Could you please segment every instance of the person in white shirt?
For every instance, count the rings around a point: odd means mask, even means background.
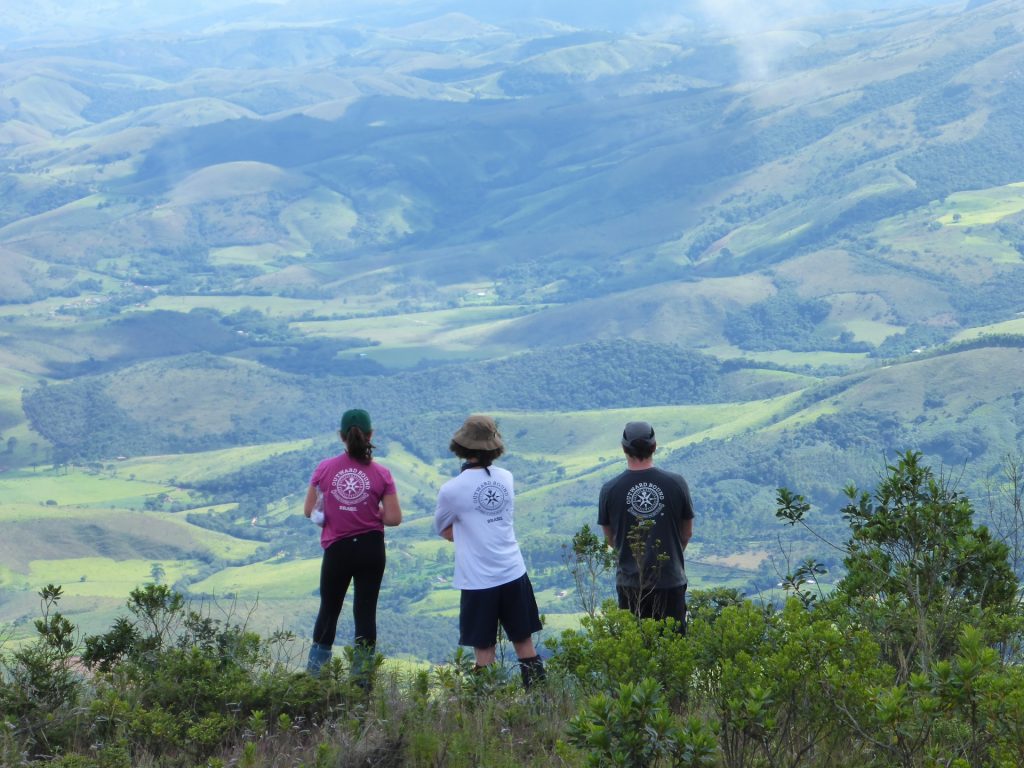
[[[498,624],[503,627],[517,655],[524,687],[528,688],[545,678],[544,667],[534,645],[532,634],[542,628],[536,600],[513,528],[514,498],[513,476],[510,472],[492,464],[505,450],[493,417],[472,414],[453,436],[449,449],[463,461],[460,474],[443,485],[439,492],[434,522],[437,533],[455,544],[455,569],[453,585],[461,591],[459,624],[461,645],[473,646],[477,670],[495,662]]]

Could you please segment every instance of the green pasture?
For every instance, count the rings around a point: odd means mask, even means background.
[[[797,237],[812,225],[807,221],[791,221],[792,215],[789,211],[777,216],[770,216],[756,222],[742,226],[730,234],[728,242],[729,249],[737,253],[743,254],[763,247],[783,245]]]
[[[102,597],[126,599],[131,590],[142,584],[153,582],[152,569],[156,562],[166,571],[162,581],[169,584],[196,570],[199,564],[195,561],[154,560],[115,560],[99,557],[52,560],[32,560],[26,581],[31,589],[37,590],[49,583],[62,585],[66,597]]]
[[[960,192],[949,195],[943,202],[943,211],[937,219],[943,225],[963,228],[992,225],[1007,217],[1024,211],[1024,182],[1017,182],[1004,186],[975,191]]]
[[[257,245],[247,246],[234,246],[211,249],[209,256],[210,263],[216,266],[243,265],[261,267],[271,269],[270,265],[274,260],[292,254],[276,242]]]
[[[855,319],[841,323],[843,329],[852,333],[857,341],[863,341],[876,346],[880,344],[888,337],[906,331],[905,326],[896,326],[889,323],[867,319]]]
[[[422,599],[414,604],[410,613],[426,613],[447,616],[457,616],[459,611],[460,590],[451,587],[450,576],[445,584],[435,583],[433,589]]]
[[[0,366],[0,407],[12,408],[21,413],[21,388],[34,386],[38,382],[38,378],[16,368],[11,365],[12,361],[1,361]],[[4,341],[4,336],[0,334],[0,342]]]
[[[961,247],[965,253],[969,254],[975,259],[980,259],[990,261],[994,264],[1019,264],[1023,261],[1021,255],[1015,246],[1005,242],[999,236],[984,237],[973,234],[965,234]]]
[[[485,306],[470,307],[365,318],[293,323],[292,328],[308,336],[333,338],[366,338],[388,347],[466,350],[481,337],[482,330],[491,331],[498,327],[502,321],[520,317],[528,308],[516,306]],[[487,356],[495,356],[492,350]]]
[[[566,612],[572,613],[580,610],[573,589],[549,588],[536,591],[536,599],[541,612],[546,614]],[[613,576],[609,578],[609,583],[614,580]]]
[[[686,571],[690,589],[710,589],[722,587],[727,588],[743,589],[748,583],[752,574],[739,569],[731,569],[727,567],[715,566],[711,567],[698,563],[693,563],[688,560],[686,566]]]
[[[131,475],[138,481],[162,483],[172,478],[181,483],[195,483],[216,478],[270,458],[276,455],[307,448],[314,442],[310,439],[278,442],[193,453],[147,456],[129,459],[110,465],[119,477]]]
[[[708,346],[701,351],[723,360],[742,359],[773,364],[790,368],[829,366],[843,367],[851,370],[859,368],[870,362],[867,353],[856,353],[821,351],[797,352],[786,350],[752,351],[726,344]]]
[[[796,428],[814,421],[822,416],[840,413],[840,408],[836,398],[829,398],[814,403],[800,410],[783,417],[776,423],[764,426],[764,431],[770,433],[777,433]]]
[[[620,435],[625,422],[644,419],[655,427],[660,451],[667,452],[706,438],[722,439],[765,424],[778,414],[785,411],[800,394],[795,392],[770,399],[736,403],[665,406],[568,412],[500,412],[495,414],[509,451],[525,458],[550,460],[557,463],[572,473],[587,472],[601,464],[621,460]]]
[[[951,341],[965,341],[977,339],[985,336],[999,334],[1005,334],[1024,335],[1024,317],[1018,317],[1014,319],[988,325],[966,329],[955,335]]]
[[[341,240],[344,245],[350,245],[348,237],[351,230],[359,223],[359,218],[349,201],[339,194],[323,187],[319,187],[300,200],[288,206],[281,212],[279,219],[288,231],[292,242],[310,243],[321,242],[331,243]]]
[[[432,538],[421,539],[410,541],[406,544],[407,551],[414,556],[418,556],[429,562],[435,561],[439,550],[447,550],[450,556],[454,557],[454,550],[451,543],[446,541],[439,537],[433,536],[432,527],[428,531]],[[424,520],[432,525],[432,516]],[[451,567],[450,561],[447,566]]]
[[[570,611],[554,613],[543,613],[542,610],[544,627],[544,634],[550,637],[559,635],[565,631],[574,631],[579,629],[581,619],[587,614],[583,613]],[[575,597],[570,593],[566,599],[572,600],[573,604],[575,604]],[[574,610],[578,609],[578,606],[574,606]]]
[[[821,379],[817,377],[787,370],[780,370],[765,368],[748,368],[731,371],[723,376],[726,381],[742,377],[753,383],[764,383],[783,382],[805,386],[812,385]]]
[[[1024,210],[1021,191],[1004,188],[951,195],[945,201],[903,216],[882,220],[873,231],[879,241],[892,247],[899,255],[899,260],[942,273],[952,272],[968,280],[979,280],[987,274],[986,268],[994,264],[1020,263],[1020,254],[993,225],[1005,217]]]
[[[65,473],[52,470],[29,471],[21,470],[0,475],[0,505],[23,503],[34,503],[45,504],[48,500],[60,505],[105,505],[113,507],[140,506],[147,497],[162,493],[170,493],[174,490],[165,485],[152,482],[143,482],[103,475],[72,468]]]
[[[277,522],[294,515],[302,515],[305,496],[305,487],[300,487],[296,492],[274,502],[267,503],[267,513],[266,518]]]
[[[76,505],[49,505],[36,501],[16,501],[0,503],[0,523],[10,523],[45,520],[54,520],[93,519],[99,514],[95,507]],[[140,514],[135,511],[129,514]]]
[[[34,463],[44,463],[48,454],[48,443],[30,429],[22,410],[22,387],[34,387],[35,379],[19,372],[6,368],[0,368],[0,421],[4,426],[0,430],[0,468],[24,467]],[[0,471],[0,478],[5,476]]]
[[[0,318],[12,318],[12,325],[3,328],[22,326],[43,327],[68,327],[76,324],[78,319],[70,315],[59,314],[58,311],[63,307],[72,306],[81,302],[80,298],[75,299],[58,296],[54,296],[23,304],[8,304],[0,305]]]
[[[726,244],[731,252],[742,254],[768,247],[775,248],[783,247],[805,233],[812,227],[815,214],[810,214],[806,206],[791,204],[740,226],[730,233]],[[861,186],[840,201],[829,201],[825,207],[837,213],[841,206],[852,205],[860,200],[873,195],[879,195],[902,187],[902,182],[894,177],[880,178],[877,183]]]
[[[130,589],[116,597],[106,597],[79,595],[62,599],[59,607],[61,614],[74,623],[78,631],[84,635],[109,631],[117,618],[127,614],[125,605]],[[0,606],[0,641],[9,638],[15,647],[22,642],[33,640],[38,637],[33,622],[41,616],[42,607],[37,590],[25,589],[18,591],[9,591],[4,594],[4,601]]]
[[[295,598],[308,596],[319,587],[320,558],[287,561],[276,558],[271,560],[244,566],[226,568],[210,577],[190,585],[190,591],[194,593],[205,593],[224,596],[230,594],[244,595],[248,597]]]
[[[455,349],[440,349],[430,346],[414,346],[380,347],[366,347],[345,351],[345,355],[355,353],[367,358],[391,370],[409,369],[425,361],[455,363],[487,359],[492,354],[504,355],[519,351],[510,347],[491,346],[486,348],[478,345]]]
[[[195,308],[213,309],[227,315],[245,309],[257,310],[272,318],[296,318],[307,316],[343,317],[354,313],[374,311],[380,307],[370,297],[362,298],[358,296],[344,299],[299,299],[273,296],[243,295],[234,296],[202,295],[176,296],[160,295],[149,301],[147,307],[152,310],[166,310],[186,313]]]
[[[237,538],[191,524],[181,515],[157,512],[87,510],[76,507],[45,507],[14,504],[0,506],[0,520],[6,532],[0,542],[0,558],[8,568],[26,572],[34,560],[101,556],[121,562],[143,557],[150,561],[188,560],[203,552],[229,562],[250,557],[264,546],[260,542]]]
[[[0,594],[10,591],[23,591],[29,589],[30,581],[26,574],[20,573],[0,564]]]
[[[398,489],[400,502],[407,505],[414,494],[423,493],[432,499],[441,485],[452,476],[443,461],[439,466],[427,463],[418,457],[412,454],[399,443],[392,441],[387,441],[387,454],[380,457],[380,461],[391,471]],[[434,512],[432,506],[429,512]]]
[[[230,561],[247,558],[256,553],[264,544],[258,541],[240,538],[224,533],[197,526],[184,519],[184,513],[156,512],[132,513],[133,514],[143,514],[148,519],[162,521],[181,527],[184,535],[218,558]],[[215,512],[232,508],[236,505],[221,505],[210,507],[202,507],[197,511],[211,510]]]
[[[411,519],[405,519],[405,510],[402,511],[404,516],[402,525],[389,535],[395,536],[401,536],[403,543],[412,538],[418,538],[433,541],[434,535],[432,526],[434,509],[433,500],[429,509],[416,512],[416,516]],[[436,499],[436,491],[429,497],[431,500]]]

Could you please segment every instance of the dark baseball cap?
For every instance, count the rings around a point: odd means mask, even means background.
[[[649,423],[642,421],[634,421],[626,423],[624,430],[621,443],[624,448],[628,450],[639,448],[650,448],[656,445],[655,432],[653,428]]]
[[[352,409],[345,411],[341,419],[340,430],[344,436],[352,426],[357,427],[365,434],[372,433],[372,426],[370,416],[367,411],[360,409]]]

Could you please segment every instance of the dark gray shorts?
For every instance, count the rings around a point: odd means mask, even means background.
[[[680,587],[660,589],[647,589],[642,591],[637,588],[617,586],[618,608],[634,613],[639,618],[664,619],[670,617],[677,621],[677,630],[685,636],[687,623],[686,585]]]

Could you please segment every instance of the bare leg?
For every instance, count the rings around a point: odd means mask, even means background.
[[[518,659],[531,658],[537,655],[532,636],[530,636],[525,639],[517,642],[513,642],[513,646]]]
[[[474,648],[475,659],[477,667],[484,667],[494,662],[496,657],[496,646],[493,645],[487,648]]]

